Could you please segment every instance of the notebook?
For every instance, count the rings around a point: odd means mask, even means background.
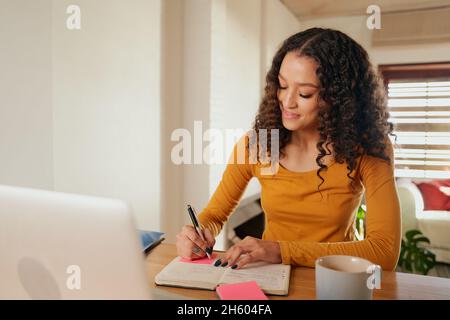
[[[176,257],[155,276],[155,284],[162,285],[191,288],[214,290],[221,284],[227,284],[240,283],[250,281],[256,281],[259,286],[266,294],[277,295],[287,295],[289,287],[290,273],[291,268],[290,265],[276,264],[269,264],[262,262],[253,263],[248,265],[241,269],[233,269],[225,267],[216,267],[213,265],[215,258],[209,259],[203,259],[191,261]]]
[[[227,284],[219,285],[216,289],[217,294],[221,300],[268,300],[267,296],[263,292],[259,286],[256,281],[249,281],[247,282],[237,283],[231,284]]]

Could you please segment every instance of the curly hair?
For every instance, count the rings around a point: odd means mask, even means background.
[[[317,176],[322,180],[317,189],[325,182],[320,173],[328,167],[321,161],[323,157],[331,153],[328,147],[331,143],[334,150],[333,156],[338,163],[347,163],[347,175],[353,187],[354,180],[350,175],[355,168],[358,157],[365,153],[385,160],[390,161],[387,151],[387,134],[393,135],[393,124],[388,121],[389,114],[387,110],[386,93],[381,80],[375,72],[369,60],[368,54],[362,46],[345,34],[337,30],[317,28],[312,28],[293,35],[284,41],[274,57],[269,71],[266,77],[265,92],[259,107],[253,126],[254,131],[258,134],[261,129],[267,129],[267,140],[264,144],[270,156],[271,143],[270,134],[271,129],[279,129],[279,155],[284,156],[284,148],[290,141],[292,132],[283,126],[281,112],[277,95],[280,85],[278,77],[282,62],[287,53],[294,52],[301,56],[309,57],[315,60],[318,65],[316,72],[319,82],[319,111],[318,115],[320,139],[317,146],[319,153],[316,159],[318,167]]]

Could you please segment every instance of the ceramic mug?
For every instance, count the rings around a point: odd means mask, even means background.
[[[323,256],[316,260],[315,266],[316,284],[316,297],[320,300],[334,300],[338,299],[347,300],[368,300],[372,299],[373,288],[380,288],[381,280],[381,267],[366,260],[358,257],[339,255]]]

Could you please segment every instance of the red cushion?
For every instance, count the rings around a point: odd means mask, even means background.
[[[450,187],[450,179],[445,180],[435,180],[427,182],[414,182],[420,190],[424,200],[424,210],[450,210],[450,196],[447,195],[440,190],[440,187],[444,186],[445,187]]]

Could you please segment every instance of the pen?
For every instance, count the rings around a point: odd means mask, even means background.
[[[187,206],[188,213],[192,221],[194,227],[197,233],[201,238],[204,241],[206,241],[204,237],[194,209],[192,206],[188,205]],[[206,250],[205,252],[206,254],[209,259],[211,259],[211,255]]]

